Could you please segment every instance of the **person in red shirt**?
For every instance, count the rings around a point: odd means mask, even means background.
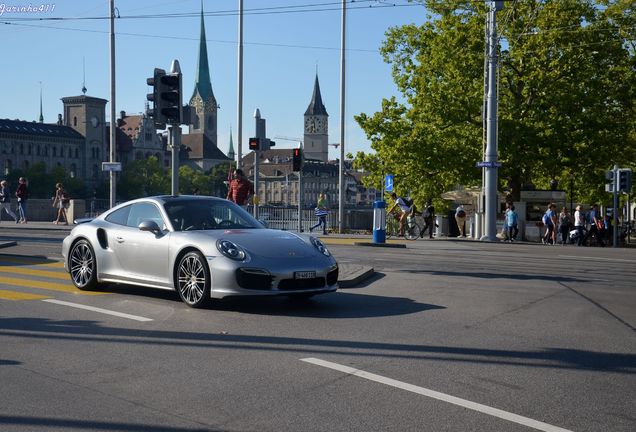
[[[228,190],[227,199],[241,206],[246,206],[250,197],[254,195],[254,188],[252,183],[247,178],[241,169],[236,169],[233,174],[233,178],[229,185]]]

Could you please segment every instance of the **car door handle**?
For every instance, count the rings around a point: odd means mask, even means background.
[[[116,237],[116,241],[119,243],[122,243],[126,240],[122,237]]]

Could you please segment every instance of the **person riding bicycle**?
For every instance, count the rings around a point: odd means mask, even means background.
[[[407,198],[398,197],[395,192],[391,194],[391,197],[394,201],[393,205],[387,210],[387,214],[391,214],[396,207],[399,207],[401,212],[397,217],[399,221],[399,236],[404,236],[405,227],[405,223],[409,215],[413,214],[417,214],[417,211],[413,201]]]

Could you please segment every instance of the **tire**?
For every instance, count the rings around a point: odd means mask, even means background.
[[[420,231],[420,229],[418,225],[414,223],[411,227],[407,226],[405,230],[405,237],[409,240],[415,240],[419,237]]]
[[[92,290],[96,289],[98,285],[97,276],[97,266],[95,254],[93,248],[87,240],[82,239],[76,242],[71,248],[69,255],[69,271],[73,285],[81,290]]]
[[[183,302],[193,308],[199,308],[208,304],[210,299],[211,279],[209,270],[206,262],[203,256],[198,252],[192,251],[184,255],[179,261],[176,268],[175,286]]]

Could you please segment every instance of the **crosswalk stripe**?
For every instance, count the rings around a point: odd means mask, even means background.
[[[64,280],[68,281],[70,278],[69,274],[65,272],[61,272],[42,270],[33,269],[21,267],[11,266],[6,266],[4,267],[0,267],[0,274],[5,273],[17,274],[21,275],[32,276],[36,276],[57,279]]]
[[[5,290],[0,290],[0,299],[5,300],[35,300],[51,298],[48,296],[21,292]]]
[[[52,282],[39,281],[33,280],[0,276],[0,284],[11,285],[49,290],[84,295],[97,295],[108,294],[104,292],[90,291],[85,291],[77,290],[70,282],[67,284]]]

